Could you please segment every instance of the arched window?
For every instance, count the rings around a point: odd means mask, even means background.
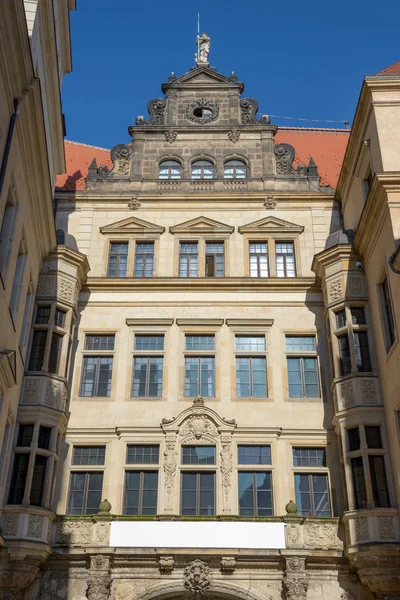
[[[239,160],[230,160],[224,164],[224,179],[245,179],[247,176],[247,169],[246,165],[243,161]]]
[[[212,162],[205,160],[199,160],[192,163],[192,179],[213,179],[214,175],[214,166]]]
[[[159,179],[181,179],[181,165],[178,161],[172,160],[168,160],[160,163],[159,166]]]

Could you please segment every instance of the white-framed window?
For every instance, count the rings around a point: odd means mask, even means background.
[[[224,163],[224,179],[247,179],[247,167],[245,162],[237,159],[233,160],[230,160]]]
[[[238,444],[237,448],[238,452],[237,460],[238,464],[238,480],[239,516],[272,516],[274,512],[273,507],[273,493],[272,470],[264,468],[271,465],[271,449],[269,445],[253,445]]]
[[[112,375],[114,355],[115,334],[108,333],[106,334],[85,334],[85,341],[80,392],[80,397],[109,397],[111,393]]]
[[[123,510],[123,514],[130,515],[156,515],[158,503],[159,461],[159,444],[135,444],[127,444]]]
[[[248,335],[236,334],[235,339],[236,381],[236,397],[247,397],[264,398],[268,396],[267,377],[266,338],[264,334],[254,335]]]
[[[331,517],[331,509],[328,471],[326,465],[325,448],[317,447],[295,447],[292,450],[293,458],[295,493],[296,502],[300,515],[312,517]]]
[[[289,398],[320,398],[320,392],[319,373],[317,356],[316,339],[315,335],[286,335],[286,355],[288,376]]]
[[[201,335],[193,334],[186,334],[185,339],[185,364],[184,387],[184,397],[215,397],[215,336],[212,334]]]
[[[131,394],[132,397],[154,398],[162,396],[163,373],[164,357],[164,334],[151,334],[135,333],[134,339],[133,372]]]
[[[159,179],[181,179],[181,165],[179,161],[173,160],[166,160],[159,163],[158,175]]]

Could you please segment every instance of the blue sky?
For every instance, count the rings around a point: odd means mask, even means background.
[[[178,77],[193,67],[197,26],[197,11],[201,17],[201,31],[206,31],[211,38],[210,63],[227,76],[234,70],[245,85],[244,95],[258,99],[260,112],[274,115],[306,118],[310,121],[286,120],[274,117],[270,121],[279,125],[342,127],[341,123],[317,123],[310,119],[341,121],[352,120],[364,75],[374,73],[400,60],[398,24],[400,20],[400,3],[396,1],[350,0],[293,2],[295,1],[249,3],[237,0],[204,0],[196,3],[189,0],[138,2],[131,0],[77,0],[77,10],[71,13],[73,72],[63,80],[63,109],[66,115],[67,139],[107,148],[130,140],[126,127],[133,124],[137,115],[147,115],[147,101],[162,94],[160,86],[173,70]]]

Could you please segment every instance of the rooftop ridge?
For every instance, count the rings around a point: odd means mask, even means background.
[[[314,131],[319,132],[317,131],[326,132],[331,132],[350,133],[352,129],[340,128],[321,128],[305,127],[301,127],[279,126],[278,124],[278,130],[288,130],[309,131]]]
[[[100,147],[89,144],[87,144],[79,142],[73,140],[69,140],[65,139],[64,142],[67,144],[73,144],[82,146],[90,148],[93,148],[106,151],[110,151],[110,149],[108,148]]]
[[[389,75],[387,76],[394,75],[399,75],[400,73],[400,61],[397,62],[376,73],[375,75],[378,76],[382,76]]]

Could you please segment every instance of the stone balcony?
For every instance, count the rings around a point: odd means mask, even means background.
[[[335,380],[333,391],[333,396],[336,413],[355,407],[362,407],[381,406],[382,404],[380,393],[378,377],[374,376],[349,375],[349,376]]]

